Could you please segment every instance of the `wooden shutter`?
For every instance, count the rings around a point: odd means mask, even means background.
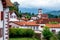
[[[3,33],[1,32],[3,32],[1,27],[0,29],[0,37],[2,37]]]
[[[1,20],[3,20],[3,12],[1,12]]]

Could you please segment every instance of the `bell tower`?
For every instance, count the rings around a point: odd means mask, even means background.
[[[38,9],[38,15],[42,14],[42,9]]]
[[[38,18],[41,18],[42,10],[43,9],[38,9]]]

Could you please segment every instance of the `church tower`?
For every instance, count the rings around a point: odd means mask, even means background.
[[[38,15],[42,14],[42,9],[38,9]]]
[[[42,10],[43,9],[38,9],[38,18],[41,18]]]

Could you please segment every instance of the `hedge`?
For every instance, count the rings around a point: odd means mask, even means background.
[[[35,34],[33,30],[31,29],[27,29],[15,28],[10,28],[9,31],[9,36],[10,38],[21,37],[31,37]]]

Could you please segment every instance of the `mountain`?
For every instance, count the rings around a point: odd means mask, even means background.
[[[47,12],[47,14],[58,15],[56,16],[60,15],[60,9],[59,11],[55,11]]]
[[[18,9],[22,11],[20,12],[26,12],[38,14],[38,9],[40,8],[20,8]],[[43,13],[50,12],[51,10],[43,8],[42,9]]]
[[[38,14],[38,8],[19,8],[19,10],[22,10],[20,11],[24,13],[25,12]],[[50,9],[42,8],[43,13],[48,14],[57,15],[55,16],[60,15],[60,10],[56,11],[55,9],[55,11],[51,9],[50,11]]]

